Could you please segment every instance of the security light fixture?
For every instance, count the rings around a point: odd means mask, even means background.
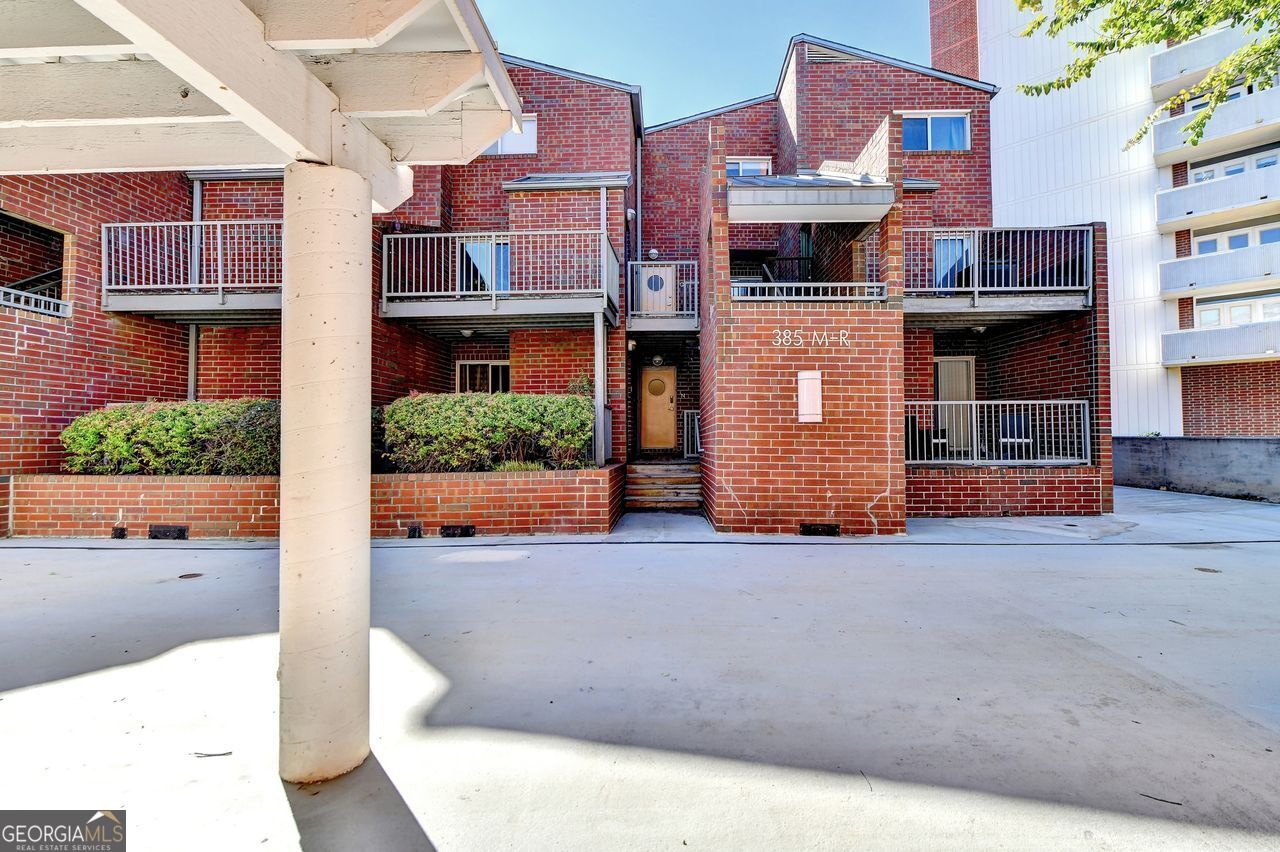
[[[654,261],[658,259],[660,255],[659,251],[654,248],[650,248],[647,254],[650,260]]]

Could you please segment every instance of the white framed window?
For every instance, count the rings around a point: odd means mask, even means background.
[[[1196,255],[1216,253],[1220,251],[1232,251],[1244,249],[1254,246],[1280,243],[1280,222],[1272,222],[1258,226],[1210,235],[1193,237],[1193,243]]]
[[[1271,293],[1263,296],[1252,296],[1218,299],[1207,302],[1200,301],[1196,302],[1196,328],[1210,328],[1245,325],[1250,323],[1280,320],[1280,294]]]
[[[1213,163],[1191,171],[1191,182],[1197,184],[1217,179],[1231,177],[1243,174],[1251,170],[1256,170],[1275,166],[1280,158],[1280,150],[1272,150],[1233,161]]]
[[[460,393],[505,393],[510,391],[510,361],[459,361],[456,365],[456,390]]]
[[[970,121],[968,112],[942,112],[938,113],[907,113],[903,115],[902,123],[903,151],[965,151],[970,149]]]
[[[537,115],[524,115],[523,120],[523,132],[517,133],[513,130],[508,131],[493,144],[482,153],[485,155],[508,155],[537,154],[538,119]]]
[[[728,177],[772,175],[772,158],[755,156],[734,156],[726,158],[726,171]]]

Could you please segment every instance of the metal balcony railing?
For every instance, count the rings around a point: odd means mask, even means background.
[[[1029,295],[1089,291],[1093,283],[1093,228],[1084,226],[1053,228],[904,229],[905,293],[914,296],[1001,295]]]
[[[700,423],[700,411],[696,409],[687,409],[682,412],[683,424],[683,453],[686,458],[700,457],[702,450]]]
[[[606,234],[600,231],[559,230],[482,233],[391,234],[383,237],[383,302],[453,299],[497,299],[523,297],[601,296],[617,306],[621,261]]]
[[[1004,466],[1008,465],[1043,466],[1089,464],[1090,458],[1089,416],[1087,402],[1062,400],[1040,401],[909,401],[905,403],[905,439],[906,463],[916,465],[961,465]]]
[[[278,220],[227,220],[194,222],[106,224],[102,228],[102,282],[105,302],[113,295],[215,294],[223,298],[229,293],[279,293],[282,285],[282,222]]]
[[[684,319],[692,321],[696,329],[699,307],[698,265],[696,261],[658,261],[654,262],[629,262],[628,317],[636,319]]]
[[[70,303],[62,299],[62,268],[58,267],[29,277],[0,286],[0,305],[57,317],[64,317],[70,315]]]

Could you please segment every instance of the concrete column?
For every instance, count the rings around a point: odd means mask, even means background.
[[[286,167],[284,179],[284,281],[281,352],[282,423],[280,573],[280,775],[290,782],[308,782],[336,777],[360,765],[369,754],[370,509],[371,303],[371,192],[369,183],[355,172],[332,166],[298,163]]]

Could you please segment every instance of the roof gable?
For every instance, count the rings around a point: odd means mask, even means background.
[[[779,77],[774,96],[780,93],[787,71],[794,59],[796,46],[802,43],[820,48],[829,55],[873,62],[899,68],[993,94],[999,91],[999,87],[992,84],[868,51],[807,34],[802,33],[792,37]]]

